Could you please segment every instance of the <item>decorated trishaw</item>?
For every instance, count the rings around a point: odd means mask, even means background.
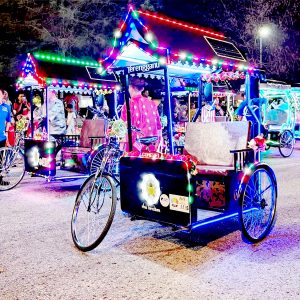
[[[295,143],[295,135],[296,115],[297,107],[295,102],[291,93],[291,86],[283,82],[273,81],[268,81],[265,83],[260,84],[260,95],[267,101],[262,105],[263,117],[263,122],[267,129],[267,148],[272,147],[278,147],[280,154],[284,157],[289,157],[293,151]]]
[[[26,115],[19,115],[16,121],[14,137],[11,147],[0,148],[1,175],[6,185],[1,185],[0,190],[7,190],[12,188],[20,182],[26,172],[32,175],[45,177],[48,181],[57,180],[69,180],[87,177],[91,171],[90,166],[99,146],[106,142],[106,133],[109,117],[116,115],[116,106],[119,89],[119,85],[114,75],[99,78],[98,70],[99,62],[86,59],[77,59],[60,56],[52,53],[37,52],[33,54],[28,54],[17,82],[17,94],[23,94],[29,111]],[[25,104],[17,102],[13,105],[15,110],[21,110],[17,107]],[[98,117],[92,115],[95,110]]]
[[[130,8],[126,17],[115,34],[114,47],[109,51],[109,56],[102,61],[103,69],[118,75],[124,88],[127,111],[127,131],[129,151],[122,151],[117,136],[110,139],[109,144],[103,146],[104,151],[101,167],[85,181],[77,195],[72,216],[71,230],[74,243],[81,251],[88,251],[98,246],[106,235],[112,223],[119,197],[122,211],[128,213],[132,219],[145,219],[171,225],[176,228],[190,232],[201,226],[238,216],[244,237],[251,242],[258,242],[267,236],[275,222],[277,191],[276,177],[272,169],[266,164],[260,161],[260,131],[260,126],[256,126],[257,132],[252,132],[254,149],[247,147],[251,130],[249,122],[188,122],[184,125],[185,137],[184,143],[180,151],[174,146],[174,136],[177,132],[173,119],[174,115],[174,106],[171,99],[172,81],[180,79],[186,86],[189,81],[196,81],[198,90],[197,107],[193,120],[197,120],[204,102],[212,102],[211,80],[216,77],[224,81],[245,79],[247,100],[251,111],[251,99],[259,97],[257,87],[261,71],[246,65],[244,58],[237,48],[220,33],[159,15]],[[167,117],[167,151],[150,151],[150,145],[157,140],[158,136],[143,136],[137,140],[147,148],[143,151],[133,151],[132,132],[137,129],[132,127],[128,84],[130,76],[140,76],[148,80],[161,78],[164,109]],[[260,118],[255,121],[260,124]]]

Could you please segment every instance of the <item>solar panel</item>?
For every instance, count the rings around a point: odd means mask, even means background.
[[[218,56],[230,58],[243,61],[246,61],[244,57],[241,53],[235,46],[233,43],[225,41],[207,37],[205,37],[206,40],[210,46],[213,50]]]

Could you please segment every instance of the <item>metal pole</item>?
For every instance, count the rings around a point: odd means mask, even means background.
[[[168,134],[169,146],[169,150],[171,154],[174,154],[173,137],[173,117],[172,119],[173,114],[171,101],[170,88],[169,81],[168,68],[166,67],[164,67],[164,71],[165,89],[165,102],[167,107],[166,107],[168,123],[167,126]]]
[[[259,38],[260,44],[260,68],[262,68],[262,37]]]
[[[130,104],[130,97],[128,87],[129,89],[129,76],[127,72],[127,69],[125,69],[125,100],[127,112],[127,121],[128,137],[129,147],[129,151],[132,151],[133,147],[132,138],[131,117]]]

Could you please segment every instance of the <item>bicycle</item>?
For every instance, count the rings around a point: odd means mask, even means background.
[[[23,179],[25,172],[24,147],[23,149],[24,139],[24,132],[17,132],[18,136],[15,146],[11,147],[4,147],[0,148],[0,191],[4,191],[9,190],[13,188]]]
[[[94,165],[96,172],[86,179],[77,195],[72,215],[71,226],[72,239],[77,248],[84,252],[92,250],[99,245],[106,235],[112,223],[116,211],[117,199],[117,187],[120,183],[119,178],[119,160],[123,152],[120,148],[120,143],[116,137],[109,137],[109,144],[103,145],[101,151],[98,151],[94,158],[96,161]],[[158,137],[148,137],[138,139],[138,142],[148,147],[152,144],[157,141]],[[138,131],[137,127],[132,129]]]

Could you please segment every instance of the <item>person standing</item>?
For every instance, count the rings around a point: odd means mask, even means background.
[[[59,99],[58,98],[55,91],[49,91],[48,97],[49,101],[49,109],[48,113],[49,127],[49,134],[65,134],[66,132],[66,121],[63,102]]]
[[[155,146],[155,151],[162,141],[162,127],[160,119],[158,112],[157,107],[154,102],[147,98],[142,95],[145,85],[145,80],[136,76],[131,78],[130,77],[129,88],[129,92],[131,97],[130,101],[131,121],[131,125],[141,130],[141,133],[137,133],[136,131],[132,131],[132,138],[133,150],[141,150],[142,146],[136,141],[138,136],[143,137],[153,136],[157,136],[158,140]],[[126,104],[124,104],[122,108],[121,115],[121,119],[127,123],[127,113]],[[128,152],[128,140],[126,136],[125,148]]]
[[[10,106],[5,103],[5,95],[7,92],[1,89],[0,90],[0,147],[5,147],[7,138],[7,133],[10,125],[11,119],[11,110]]]
[[[72,104],[67,104],[67,130],[66,134],[68,135],[72,135],[76,134],[75,126],[76,114],[74,111],[73,106]]]

